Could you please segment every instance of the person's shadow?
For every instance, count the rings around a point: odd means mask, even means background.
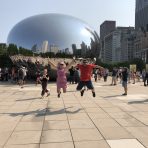
[[[9,115],[13,117],[20,116],[35,115],[36,117],[48,115],[52,115],[63,114],[67,113],[68,114],[74,114],[78,113],[81,109],[80,108],[74,111],[69,111],[66,109],[71,108],[73,107],[66,107],[68,108],[64,108],[59,110],[54,111],[50,110],[50,108],[41,109],[40,111],[40,109],[33,111],[24,112],[16,113],[8,113],[10,112],[6,113],[2,113],[0,114],[5,114]]]
[[[146,100],[134,101],[128,102],[128,104],[137,104],[148,103],[148,99],[144,99]]]

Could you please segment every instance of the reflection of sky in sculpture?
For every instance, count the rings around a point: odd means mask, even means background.
[[[61,49],[66,48],[70,48],[71,50],[71,44],[76,44],[79,49],[81,42],[85,42],[86,45],[90,46],[91,41],[90,38],[94,39],[93,35],[90,31],[94,32],[86,23],[76,18],[70,16],[59,14],[41,14],[43,15],[39,15],[31,17],[30,17],[22,21],[15,25],[13,29],[10,32],[7,41],[7,43],[13,43],[19,46],[21,46],[26,48],[31,49],[33,45],[37,44],[39,48],[46,39],[50,43],[48,44],[53,44],[58,45]]]

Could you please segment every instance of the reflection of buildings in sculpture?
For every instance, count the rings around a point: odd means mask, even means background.
[[[73,55],[77,57],[89,57],[90,55],[90,46],[88,46],[82,41],[81,45],[80,43],[80,49],[79,47],[78,49],[76,44],[72,44],[72,47]]]
[[[140,27],[142,30],[148,31],[148,0],[136,0],[136,4],[135,19],[135,29],[138,30],[139,30]]]
[[[65,54],[70,54],[70,52],[69,48],[66,48],[64,51]]]
[[[87,51],[87,46],[83,41],[81,44],[81,56],[85,56]]]
[[[44,53],[48,52],[49,48],[48,47],[48,41],[43,41],[42,48],[41,47],[41,52]]]
[[[90,32],[90,33],[93,37],[94,38],[90,37],[91,41],[90,45],[91,47],[91,57],[95,57],[100,59],[100,50],[101,52],[100,43],[100,39],[96,31],[93,31],[86,27],[85,29]]]
[[[77,55],[77,48],[76,44],[72,44],[72,47],[73,55]]]
[[[59,50],[59,47],[56,45],[53,44],[49,46],[49,52],[51,52],[55,53],[55,54],[59,52],[60,48]]]
[[[31,49],[34,44],[38,44],[37,45],[40,50],[39,52],[45,52],[51,49],[46,46],[52,44],[58,45],[61,49],[69,48],[70,52],[71,53],[72,53],[71,46],[71,44],[75,43],[76,44],[78,49],[81,49],[80,44],[81,44],[83,40],[87,46],[90,46],[90,38],[93,38],[96,42],[95,38],[96,35],[94,30],[86,23],[76,18],[69,16],[61,14],[40,14],[42,15],[38,15],[27,18],[18,23],[13,27],[8,36],[7,41],[8,45],[10,43],[16,44],[18,47],[20,46],[24,48]],[[36,46],[32,48],[35,50]],[[45,23],[40,23],[40,22],[44,22]],[[26,35],[25,31],[26,32],[28,33]],[[42,42],[45,41],[44,43]]]
[[[40,53],[41,51],[42,50],[38,48],[37,44],[34,44],[31,49],[32,51],[32,52],[36,53]]]

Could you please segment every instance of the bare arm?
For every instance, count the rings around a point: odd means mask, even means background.
[[[65,69],[67,73],[69,69],[75,62],[74,60],[73,60],[66,66],[66,68]]]

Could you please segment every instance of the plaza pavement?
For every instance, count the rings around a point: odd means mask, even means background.
[[[33,84],[28,84],[22,89],[15,85],[11,85],[8,83],[4,83],[0,82],[0,148],[144,148],[148,148],[148,87],[144,87],[142,82],[137,84],[129,84],[128,96],[121,96],[123,89],[121,84],[114,86],[110,86],[110,80],[106,83],[101,80],[94,84],[96,91],[96,98],[93,98],[90,91],[86,91],[83,97],[80,96],[80,93],[75,91],[76,85],[68,85],[68,90],[66,94],[62,94],[61,98],[57,98],[56,89],[56,85],[52,83],[47,86],[51,89],[51,94],[48,98],[40,99],[41,85],[36,86]]]

